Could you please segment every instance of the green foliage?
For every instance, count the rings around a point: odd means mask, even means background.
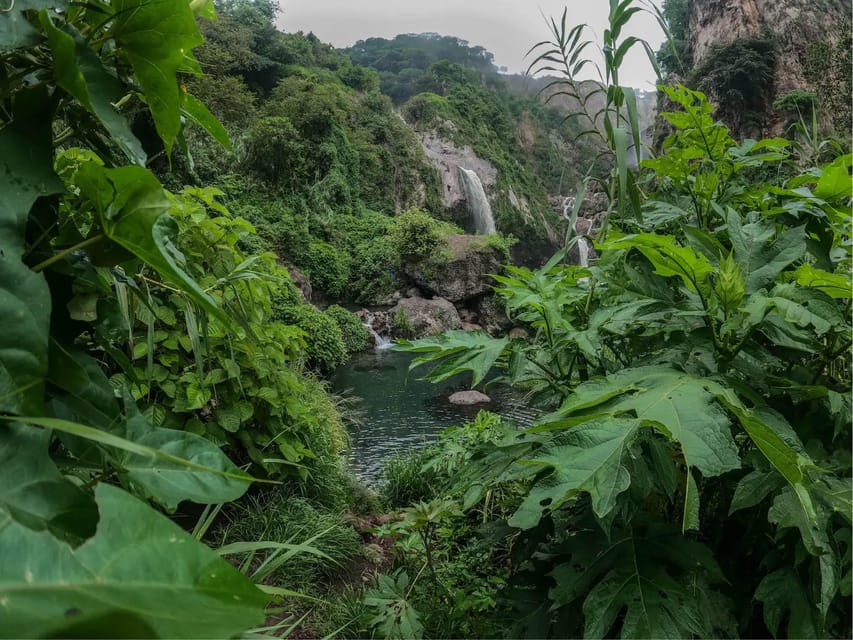
[[[251,498],[229,509],[226,520],[213,535],[219,540],[219,546],[224,547],[244,541],[273,541],[289,544],[305,544],[307,540],[316,553],[297,554],[293,556],[269,573],[269,578],[286,588],[300,591],[317,590],[316,582],[331,579],[336,572],[359,555],[361,546],[358,533],[338,513],[324,509],[301,497],[289,496],[280,492],[271,492],[267,495]],[[253,554],[252,563],[263,563],[268,560],[275,549]]]
[[[467,514],[487,513],[495,495],[504,497],[491,525],[516,548],[511,580],[517,589],[504,605],[527,612],[510,634],[622,637],[744,636],[749,635],[846,637],[852,626],[840,569],[850,524],[850,375],[852,330],[849,315],[851,257],[846,237],[851,214],[850,155],[816,167],[797,167],[783,139],[735,142],[703,95],[680,87],[663,89],[681,109],[663,114],[675,129],[658,157],[646,160],[636,180],[648,186],[641,213],[628,210],[597,245],[601,258],[589,269],[561,265],[561,253],[537,272],[509,267],[497,290],[513,319],[528,326],[528,341],[449,335],[403,346],[422,355],[418,364],[436,364],[428,375],[437,381],[470,370],[479,379],[496,369],[500,379],[533,393],[533,399],[553,411],[525,431],[497,424],[494,434],[461,449],[463,464],[449,467],[448,495],[461,497]],[[763,612],[751,609],[753,598],[764,603]]]
[[[437,253],[446,245],[445,236],[451,233],[461,232],[458,228],[438,220],[423,211],[413,209],[403,213],[395,219],[389,233],[389,239],[401,261],[405,263],[415,264],[425,262],[435,258]]]
[[[347,360],[348,354],[344,341],[342,332],[335,318],[326,314],[312,305],[304,304],[300,304],[293,306],[287,306],[277,310],[276,315],[281,320],[299,327],[305,334],[306,349],[305,353],[307,364],[322,371],[330,372]]]
[[[226,130],[179,84],[179,75],[200,72],[192,51],[202,40],[192,11],[199,3],[132,0],[74,6],[57,2],[19,2],[0,13],[0,112],[0,314],[3,337],[0,341],[0,457],[5,474],[0,499],[0,546],[7,561],[0,572],[5,635],[99,636],[104,634],[148,636],[238,635],[263,622],[270,597],[218,556],[134,495],[173,511],[188,501],[210,505],[240,498],[253,479],[222,453],[252,453],[252,446],[239,447],[239,436],[256,436],[268,447],[280,436],[261,433],[263,420],[241,429],[256,411],[238,381],[251,386],[273,369],[287,388],[301,374],[287,366],[300,351],[298,331],[276,324],[259,340],[252,324],[269,314],[268,292],[277,275],[270,256],[247,256],[235,249],[238,238],[252,231],[245,221],[230,218],[211,190],[190,190],[175,197],[144,166],[148,156],[186,147],[185,129],[188,122],[227,147]],[[256,355],[268,352],[274,340],[280,357],[265,361]],[[275,394],[255,388],[249,397]],[[251,313],[242,303],[259,298]],[[259,454],[256,471],[268,462]],[[300,441],[291,433],[280,442]]]
[[[325,242],[315,241],[310,244],[306,254],[299,262],[299,266],[303,268],[310,279],[313,286],[333,297],[340,299],[346,295],[346,289],[350,276],[350,260],[348,256],[331,245]]]
[[[438,489],[438,477],[436,473],[427,471],[423,468],[435,453],[431,448],[426,447],[388,458],[383,465],[381,476],[381,499],[384,506],[389,509],[398,509],[406,507],[417,502],[428,501],[436,497]]]
[[[338,325],[341,331],[343,342],[348,353],[355,353],[366,350],[371,342],[370,334],[368,330],[357,316],[353,313],[337,305],[332,305],[325,310],[326,314],[333,318]]]
[[[405,308],[401,307],[395,313],[391,321],[392,332],[394,336],[404,339],[410,339],[415,337],[416,330]]]
[[[773,105],[774,109],[791,114],[796,114],[797,117],[810,117],[813,111],[817,108],[818,104],[817,96],[814,92],[798,90],[794,90],[781,96],[774,101]]]
[[[202,635],[234,634],[261,623],[266,596],[220,556],[194,540],[178,526],[118,488],[100,484],[95,493],[100,515],[99,532],[75,550],[46,533],[36,533],[4,515],[0,546],[6,559],[0,572],[0,589],[5,605],[3,636],[7,637],[95,635],[103,630],[113,635],[188,637]],[[30,588],[21,589],[23,577]]]

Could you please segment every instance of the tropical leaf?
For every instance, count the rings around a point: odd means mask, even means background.
[[[204,504],[214,504],[234,500],[243,495],[254,479],[237,468],[215,444],[198,435],[188,432],[152,427],[147,420],[131,408],[127,424],[127,437],[55,418],[25,417],[20,422],[50,429],[94,442],[105,448],[114,456],[120,474],[136,485],[146,494],[172,510],[183,500],[192,500]]]
[[[150,171],[141,167],[130,166],[113,169],[106,169],[94,161],[83,165],[77,173],[76,178],[82,192],[94,204],[106,236],[153,267],[164,277],[179,285],[200,306],[228,326],[232,326],[232,320],[184,269],[185,260],[174,244],[178,226],[168,213],[172,205],[160,183]]]
[[[450,331],[440,336],[411,342],[402,341],[394,348],[400,351],[419,354],[425,354],[414,359],[410,366],[410,370],[428,363],[439,363],[425,377],[432,382],[440,382],[462,373],[470,371],[472,375],[471,388],[476,387],[489,373],[503,354],[510,341],[506,338],[493,338],[484,332]]]
[[[177,76],[179,71],[186,70],[192,59],[192,49],[203,42],[188,0],[171,2],[144,0],[116,0],[110,4],[114,12],[111,33],[121,51],[131,63],[155,122],[155,126],[169,154],[181,130],[181,92]]]
[[[47,452],[51,439],[49,431],[35,429],[15,422],[0,425],[0,507],[16,522],[36,531],[48,530],[57,537],[78,542],[94,534],[98,518],[97,508],[89,495],[62,476]]]
[[[57,84],[75,98],[103,124],[111,139],[120,146],[130,161],[141,166],[145,165],[147,157],[140,142],[132,132],[127,121],[113,106],[125,94],[125,89],[118,79],[106,70],[97,55],[89,47],[81,34],[69,25],[57,29],[47,11],[41,13],[41,23],[47,35],[55,61],[54,73]]]
[[[0,627],[0,637],[64,637],[86,623],[120,622],[107,628],[113,636],[127,626],[148,631],[144,637],[231,637],[262,622],[267,597],[233,567],[172,522],[118,488],[100,484],[95,493],[101,516],[96,535],[75,550],[44,532],[34,532],[14,522],[0,509],[0,585],[0,599],[3,603],[3,623]]]
[[[786,230],[777,236],[775,225],[763,220],[743,224],[739,215],[731,210],[727,217],[729,238],[733,247],[735,259],[746,275],[747,294],[753,293],[772,284],[780,273],[789,265],[806,254],[806,236],[804,227],[798,227]]]
[[[522,459],[517,462],[524,465],[539,465],[551,469],[550,473],[540,476],[530,489],[519,507],[508,521],[511,526],[527,529],[537,525],[544,513],[558,509],[561,505],[582,491],[589,494],[595,514],[603,518],[615,507],[617,496],[630,487],[631,477],[622,459],[627,449],[636,437],[641,425],[640,421],[607,417],[590,421],[574,427],[559,435],[529,459]]]
[[[697,469],[706,477],[715,476],[740,467],[740,457],[731,433],[730,420],[721,406],[715,401],[715,395],[723,393],[723,387],[712,379],[693,376],[667,367],[650,366],[631,369],[580,385],[567,399],[553,418],[570,418],[589,414],[597,416],[604,414],[615,416],[626,414],[633,415],[645,425],[652,427],[680,444],[687,464]]]
[[[0,130],[0,310],[0,413],[40,413],[42,409],[44,382],[48,364],[48,335],[51,305],[49,289],[43,275],[32,272],[22,261],[24,253],[24,237],[30,210],[39,197],[62,192],[63,186],[53,171],[52,135],[49,98],[45,86],[17,93],[15,100],[14,120]]]
[[[792,568],[778,570],[769,574],[763,578],[755,594],[755,598],[763,603],[763,614],[765,623],[775,638],[816,638],[820,636],[814,608],[798,575]]]
[[[673,529],[642,529],[632,532],[617,532],[610,542],[594,531],[582,531],[573,537],[569,561],[556,567],[552,574],[556,585],[549,594],[554,603],[553,608],[571,605],[583,597],[584,638],[622,637],[627,638],[654,638],[717,637],[719,629],[712,611],[708,607],[701,590],[692,589],[687,585],[700,581],[720,582],[722,575],[709,550],[701,544],[689,540]]]

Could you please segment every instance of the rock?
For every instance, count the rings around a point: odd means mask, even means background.
[[[451,330],[462,328],[462,322],[454,305],[448,300],[441,298],[428,299],[422,298],[403,298],[398,304],[387,313],[391,320],[393,328],[393,320],[398,314],[404,311],[414,330],[413,338],[420,338],[439,334]]]
[[[499,273],[505,259],[497,251],[488,246],[483,236],[453,234],[447,237],[449,256],[447,261],[437,266],[430,266],[428,270],[421,269],[419,264],[406,269],[407,273],[418,285],[423,290],[453,302],[460,302],[474,298],[490,291],[494,281],[490,278],[490,274]]]
[[[426,156],[438,171],[442,182],[442,197],[445,208],[451,210],[460,206],[464,208],[464,203],[466,196],[464,188],[461,183],[458,168],[463,167],[477,173],[487,194],[492,193],[496,187],[498,171],[490,162],[480,158],[470,146],[458,147],[450,141],[443,138],[434,130],[420,135],[422,145]]]
[[[289,267],[288,271],[294,283],[305,301],[311,303],[313,295],[312,286],[308,277],[296,268],[294,267]]]
[[[481,325],[474,323],[463,322],[462,329],[466,331],[483,331],[483,327]]]
[[[475,311],[466,308],[458,309],[460,317],[463,323],[474,324],[478,324],[479,318]]]
[[[530,336],[527,330],[521,327],[514,327],[508,332],[507,336],[511,339],[520,339],[527,340]]]
[[[395,305],[403,296],[400,291],[395,291],[390,294],[382,298],[375,300],[375,306],[385,306],[389,307]]]
[[[513,325],[512,321],[507,317],[505,309],[500,301],[493,295],[488,295],[482,297],[477,303],[477,308],[479,319],[479,323],[486,331],[492,335],[498,335],[511,328]]]
[[[468,406],[480,404],[486,404],[491,402],[491,398],[483,393],[473,390],[472,390],[453,393],[448,399],[451,404]]]

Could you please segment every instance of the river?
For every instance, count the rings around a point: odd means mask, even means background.
[[[351,444],[348,454],[348,461],[355,474],[370,485],[378,480],[383,461],[390,456],[436,441],[441,431],[451,426],[459,425],[475,417],[480,409],[488,409],[522,425],[529,425],[535,418],[536,412],[524,406],[508,389],[490,388],[486,391],[493,400],[492,404],[475,407],[456,406],[449,403],[446,398],[455,391],[466,389],[463,376],[436,385],[420,379],[424,374],[425,369],[407,370],[415,355],[386,349],[356,354],[350,362],[338,369],[332,379],[333,391],[359,400],[357,407],[363,414],[363,425],[350,429]]]

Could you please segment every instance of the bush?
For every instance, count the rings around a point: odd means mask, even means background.
[[[394,249],[386,237],[378,237],[360,243],[354,248],[351,275],[351,290],[355,293],[355,302],[368,303],[376,303],[393,292],[396,287],[392,269],[397,259]]]
[[[384,506],[389,509],[397,509],[404,508],[419,502],[432,500],[438,493],[440,479],[437,472],[430,470],[425,470],[424,467],[438,451],[433,447],[426,447],[391,457],[384,463],[381,474],[381,481],[380,498]]]
[[[318,581],[327,580],[361,552],[360,535],[337,513],[326,511],[304,498],[273,491],[261,496],[251,497],[239,503],[235,503],[228,514],[228,522],[222,526],[214,536],[222,545],[234,542],[269,541],[296,544],[306,543],[325,554],[327,558],[307,553],[297,554],[269,576],[275,585],[299,591],[316,591]],[[262,560],[267,556],[260,551],[256,560]]]
[[[348,353],[356,353],[367,349],[370,344],[370,333],[357,316],[353,313],[338,305],[332,305],[324,312],[335,321],[340,329],[345,347]]]
[[[306,365],[324,372],[330,372],[347,360],[347,352],[341,331],[336,321],[312,305],[306,304],[279,307],[276,311],[278,316],[283,322],[297,326],[306,333],[305,340],[307,345],[305,355]]]
[[[459,228],[444,222],[437,220],[424,211],[412,209],[403,213],[395,219],[390,231],[391,243],[403,263],[416,263],[426,261],[433,257],[445,244],[445,236],[452,233],[462,233]]]
[[[307,254],[298,264],[303,268],[311,280],[312,286],[335,298],[339,299],[345,296],[350,275],[350,268],[349,259],[347,255],[328,243],[320,241],[313,241],[309,246]]]
[[[392,319],[392,333],[396,338],[411,339],[415,337],[415,328],[405,308],[400,307],[395,313]]]
[[[306,180],[304,158],[304,146],[296,129],[288,118],[281,116],[259,118],[253,122],[245,136],[245,158],[243,162],[248,171],[262,179],[276,183],[288,189],[295,188]]]

